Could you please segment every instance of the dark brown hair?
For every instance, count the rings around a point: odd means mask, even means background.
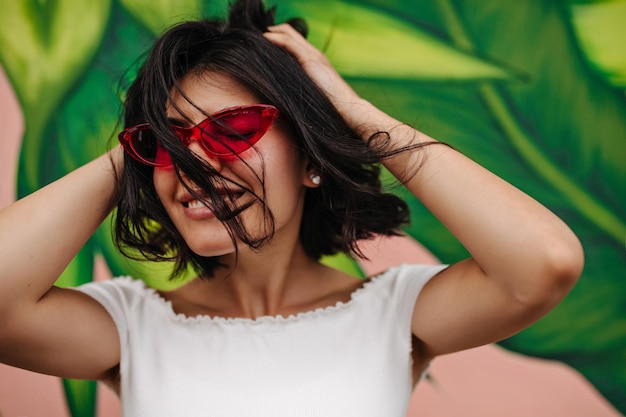
[[[262,37],[268,26],[274,24],[274,9],[266,9],[260,0],[240,0],[231,4],[228,20],[206,20],[181,23],[164,33],[155,43],[145,63],[127,93],[124,116],[126,126],[148,122],[172,157],[178,177],[182,180],[181,172],[208,195],[218,218],[225,224],[233,240],[238,240],[258,249],[272,237],[274,229],[273,216],[265,202],[264,195],[258,195],[254,204],[261,204],[266,212],[265,236],[250,236],[237,215],[249,207],[229,209],[216,189],[228,181],[209,165],[193,155],[171,131],[166,114],[166,104],[179,81],[188,74],[201,74],[205,72],[220,72],[230,76],[246,87],[264,103],[275,105],[291,124],[295,144],[309,164],[320,172],[323,180],[319,188],[307,189],[300,238],[306,253],[313,259],[339,252],[361,255],[356,242],[378,234],[394,235],[402,224],[408,221],[408,207],[400,198],[382,190],[379,161],[389,155],[385,150],[387,135],[380,133],[367,144],[346,123],[326,96],[307,75],[292,55]],[[116,241],[120,250],[128,256],[136,256],[136,250],[149,260],[172,260],[176,262],[175,275],[180,274],[190,265],[207,277],[212,276],[215,268],[220,266],[219,259],[203,257],[192,252],[169,218],[156,194],[152,179],[152,169],[127,156],[121,184],[121,193],[115,223]],[[293,20],[293,26],[302,30],[306,27],[301,20]],[[263,173],[257,173],[260,182],[264,182]]]

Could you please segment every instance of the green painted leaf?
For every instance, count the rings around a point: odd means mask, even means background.
[[[621,0],[617,1],[606,1],[582,4],[573,4],[570,8],[574,30],[582,49],[586,56],[590,65],[600,73],[611,85],[622,88],[626,88],[626,1]]]
[[[626,154],[626,141],[617,139],[626,137],[625,103],[623,99],[591,77],[584,63],[580,61],[577,47],[566,26],[562,9],[547,4],[542,7],[528,5],[504,10],[497,4],[485,2],[480,13],[475,9],[470,12],[461,7],[457,15],[473,17],[467,23],[467,37],[471,38],[477,49],[487,49],[492,53],[531,74],[531,81],[525,84],[512,84],[500,89],[493,85],[482,85],[479,91],[480,97],[515,151],[534,172],[565,199],[561,204],[573,209],[586,221],[592,224],[621,247],[626,233],[626,195],[620,192],[626,179],[626,165],[622,163],[622,156]],[[509,31],[515,27],[520,40],[515,48],[511,48],[511,41],[493,35],[493,31]],[[544,47],[536,48],[540,38],[544,41]],[[489,30],[481,29],[483,24],[491,26]],[[455,39],[464,37],[456,34]]]
[[[63,382],[67,402],[71,417],[96,417],[96,405],[97,385],[97,381],[75,380],[64,379]]]
[[[42,139],[49,117],[68,90],[83,72],[94,53],[102,37],[110,6],[110,0],[90,0],[78,2],[70,0],[61,0],[50,2],[42,2],[34,0],[4,2],[0,16],[0,60],[20,101],[24,113],[26,128],[20,163],[20,183],[18,187],[19,194],[23,195],[40,187],[39,176],[43,146]]]
[[[122,5],[140,22],[150,29],[153,33],[158,34],[168,27],[175,23],[180,21],[198,19],[201,15],[201,9],[197,0],[119,0]]]
[[[321,262],[326,265],[360,278],[364,278],[365,276],[362,270],[356,261],[350,257],[344,254],[339,254],[337,255],[322,257]]]
[[[311,42],[323,49],[335,67],[344,75],[349,76],[411,79],[468,80],[492,79],[505,80],[511,79],[516,76],[513,71],[500,66],[458,49],[427,31],[395,15],[382,13],[379,9],[366,5],[336,1],[328,1],[322,2],[310,0],[290,3],[289,5],[280,4],[278,10],[284,18],[292,16],[304,16],[309,27]]]

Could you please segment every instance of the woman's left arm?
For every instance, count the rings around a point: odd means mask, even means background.
[[[422,343],[426,356],[434,356],[501,340],[523,329],[541,317],[562,300],[576,282],[583,268],[583,252],[579,241],[570,229],[555,215],[532,198],[451,148],[436,144],[401,153],[382,161],[397,178],[407,178],[405,185],[455,236],[471,254],[472,258],[450,266],[427,284],[416,303],[412,325],[413,332]],[[296,57],[313,80],[325,91],[347,122],[367,140],[379,131],[389,132],[393,146],[399,149],[435,140],[389,116],[358,96],[331,66],[325,56],[311,45],[287,24],[271,27],[266,36],[273,42],[284,47]]]

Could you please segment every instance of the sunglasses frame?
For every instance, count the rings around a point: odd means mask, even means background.
[[[279,111],[275,106],[267,104],[254,104],[227,108],[215,113],[193,126],[186,127],[171,124],[172,129],[187,147],[194,139],[198,141],[204,151],[211,155],[221,158],[226,158],[233,157],[249,149],[265,135],[279,115]],[[217,141],[214,137],[205,130],[211,124],[217,123],[225,117],[232,116],[242,113],[248,113],[250,112],[259,113],[260,121],[260,125],[256,132],[250,138],[246,140],[248,146],[238,152],[233,150],[223,153],[219,153],[210,148],[210,141]],[[160,163],[156,161],[152,161],[144,157],[136,150],[132,140],[133,136],[138,132],[152,129],[148,123],[142,123],[127,128],[118,134],[118,139],[126,153],[139,162],[150,166],[162,168],[174,166],[169,157],[169,162],[165,163]],[[221,145],[229,148],[226,142],[220,141]],[[161,146],[159,141],[156,146]]]

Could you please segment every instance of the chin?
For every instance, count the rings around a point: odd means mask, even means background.
[[[212,238],[206,238],[206,236],[186,237],[185,241],[190,250],[196,254],[203,257],[214,257],[227,255],[235,252],[235,248],[232,241],[228,235],[225,232],[223,235],[215,236]]]
[[[210,245],[189,245],[189,248],[196,254],[203,257],[217,257],[232,254],[235,252],[235,248],[233,246],[231,241],[226,248],[225,246],[218,247],[214,244]]]

